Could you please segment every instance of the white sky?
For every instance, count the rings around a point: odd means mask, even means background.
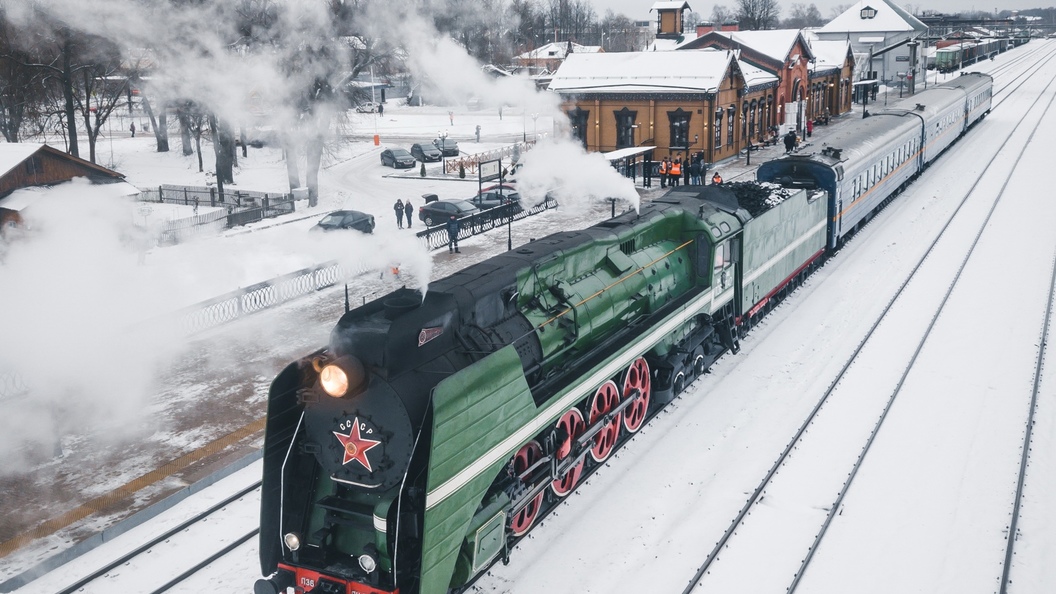
[[[1019,0],[994,0],[990,2],[971,0],[923,0],[900,3],[903,7],[914,6],[918,9],[935,10],[947,13],[955,13],[961,11],[984,10],[988,11],[1022,9],[1048,6],[1047,2],[1023,2]],[[617,13],[621,13],[635,20],[644,20],[653,18],[648,9],[654,4],[654,0],[591,0],[600,17],[604,15],[608,8]],[[792,3],[799,3],[808,5],[812,3],[816,5],[824,18],[829,19],[833,8],[839,5],[851,5],[857,2],[834,0],[794,0],[779,0],[782,18],[787,17]],[[733,9],[735,0],[701,2],[689,0],[691,9],[706,18],[710,15],[715,5],[721,4]]]

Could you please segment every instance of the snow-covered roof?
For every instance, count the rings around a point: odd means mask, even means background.
[[[842,68],[848,54],[850,42],[846,40],[823,40],[815,38],[809,38],[808,42],[815,57],[814,70],[826,70],[834,68]]]
[[[780,30],[743,31],[716,31],[715,33],[726,36],[738,44],[748,47],[780,62],[784,62],[788,58],[793,45],[800,34],[800,29],[782,29]]]
[[[697,39],[698,36],[695,30],[688,30],[678,37],[673,39],[669,38],[656,38],[652,40],[645,51],[670,51],[678,49],[687,44]]]
[[[31,143],[4,143],[0,145],[0,176],[5,175],[35,153],[41,149],[43,145]]]
[[[36,187],[21,188],[14,191],[9,195],[0,200],[0,208],[16,211],[21,211],[34,203],[42,197],[47,190],[45,187],[35,186]]]
[[[738,65],[748,87],[753,87],[778,81],[780,79],[776,76],[743,60],[738,60]]]
[[[688,52],[632,52],[585,54],[572,54],[563,63],[554,76],[548,89],[560,92],[621,93],[632,92],[684,92],[689,93],[714,92],[725,77],[732,59],[732,53],[716,50],[711,51],[704,50]]]
[[[519,55],[514,59],[521,60],[532,60],[561,59],[565,57],[569,47],[569,42],[552,42],[525,53]],[[573,42],[571,43],[572,53],[597,53],[601,51],[601,46],[585,46]]]
[[[861,0],[817,30],[824,33],[847,32],[851,33],[866,32],[882,32],[927,31],[927,26],[899,6],[888,0]],[[872,8],[877,12],[873,18],[862,18],[861,13],[864,8]]]
[[[691,9],[687,1],[667,0],[656,1],[651,7],[649,11],[670,10],[680,10]]]

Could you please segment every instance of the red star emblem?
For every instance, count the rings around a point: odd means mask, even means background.
[[[382,441],[366,439],[361,436],[358,418],[356,418],[349,434],[345,435],[335,431],[334,434],[344,448],[343,465],[347,464],[354,460],[362,464],[369,472],[373,472],[372,467],[366,455],[368,451],[381,443]]]

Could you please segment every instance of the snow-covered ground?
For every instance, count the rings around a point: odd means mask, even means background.
[[[1030,110],[1035,98],[1050,101],[1056,66],[1049,64],[971,132],[745,339],[741,354],[726,357],[661,414],[513,551],[510,566],[498,565],[474,587],[480,592],[676,592],[682,589],[872,323],[986,166],[994,163],[971,197],[972,206],[1003,197],[952,295],[905,384],[800,587],[802,592],[995,592],[1015,480],[1022,431],[1054,248],[1052,205],[1046,159],[1056,148],[1056,114]],[[742,527],[747,536],[756,526],[773,527],[773,551],[731,542],[698,592],[781,592],[787,586],[840,485],[821,496],[783,497],[778,489]],[[272,262],[242,266],[216,267],[215,279],[196,286],[218,292],[319,261],[327,252],[303,250],[297,240],[318,217],[217,240],[150,251],[147,265],[169,271],[180,262]],[[387,216],[392,200],[431,191],[452,197],[473,193],[474,183],[387,177],[376,161],[379,150],[368,140],[357,143],[323,173],[324,197],[318,214],[339,206],[359,207],[379,216],[378,242],[391,247],[409,242]],[[1053,391],[1050,371],[1042,393],[1013,582],[1024,592],[1042,592],[1056,582],[1051,563],[1053,514],[1045,506],[1053,484]],[[258,576],[255,543],[173,591],[246,591]],[[542,215],[518,228],[519,242],[565,226],[592,224],[601,213],[596,205]],[[505,248],[505,238],[491,235],[470,240],[465,260],[441,254],[431,257],[432,274],[441,274]],[[449,117],[440,109],[411,126],[400,109],[385,109],[393,132],[428,140]],[[237,181],[248,190],[283,182],[281,163],[260,148],[260,173],[246,163]],[[195,163],[168,173],[128,173],[131,182],[204,184]],[[311,336],[300,349],[322,341],[328,324],[299,306],[282,307],[282,317],[301,317]],[[898,376],[911,342],[871,357],[873,371]],[[69,566],[23,588],[22,593],[53,591],[75,570]],[[495,114],[494,133],[514,136],[533,121]],[[966,228],[985,217],[984,209],[958,214]],[[137,137],[122,160],[147,159]],[[843,424],[834,406],[824,424]],[[991,64],[995,67],[1018,56],[1012,51]],[[798,471],[780,477],[795,487]],[[264,335],[269,342],[286,340],[278,332]],[[953,270],[937,266],[947,285]],[[1031,124],[1013,131],[1024,113]],[[893,385],[872,386],[881,395]],[[1004,172],[1016,171],[1006,188]],[[1014,139],[997,153],[1009,133]]]

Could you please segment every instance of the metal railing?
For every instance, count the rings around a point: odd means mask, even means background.
[[[243,288],[188,307],[177,313],[178,324],[187,335],[212,328],[252,313],[273,307],[297,298],[337,284],[349,278],[366,273],[368,269],[364,266],[350,268],[332,260],[314,267],[303,269]]]
[[[458,236],[460,240],[506,225],[510,218],[507,213],[513,210],[512,220],[517,221],[558,206],[557,201],[547,195],[543,202],[527,209],[512,209],[518,205],[504,205],[489,209],[459,220],[460,227]],[[445,222],[416,233],[418,238],[431,249],[437,249],[448,245],[448,235]]]
[[[217,187],[162,185],[155,188],[141,189],[138,200],[142,202],[154,202],[195,206],[222,207],[226,209],[226,227],[234,227],[294,212],[295,208],[295,200],[291,194],[262,192],[238,189],[228,189],[221,193]]]
[[[458,173],[461,166],[467,174],[476,175],[480,163],[513,157],[522,154],[535,146],[535,140],[505,146],[493,150],[455,158],[449,158],[445,160],[445,173]]]

